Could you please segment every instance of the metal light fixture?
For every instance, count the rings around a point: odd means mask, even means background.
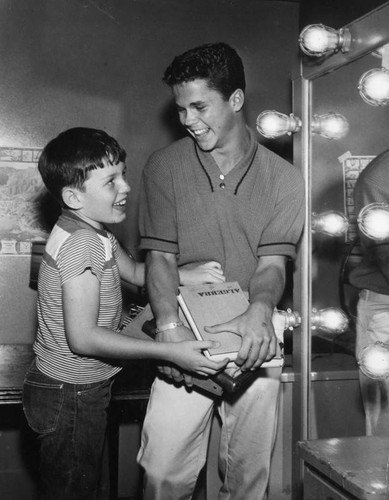
[[[378,341],[368,345],[361,349],[357,357],[357,362],[362,373],[372,379],[383,380],[389,378],[389,345]]]
[[[341,309],[329,307],[331,308],[322,309],[318,311],[316,309],[312,309],[312,315],[311,319],[312,323],[312,330],[319,329],[331,333],[342,333],[348,329],[349,324],[349,320],[346,314]],[[276,311],[276,316],[278,321],[282,321],[282,325],[285,331],[286,329],[292,330],[301,325],[301,317],[299,313],[288,308],[286,311],[280,310]],[[273,322],[275,317],[273,316]]]
[[[371,239],[380,241],[389,238],[389,205],[385,203],[372,203],[365,206],[359,213],[357,219],[357,223],[360,230],[364,235]]]
[[[300,130],[301,128],[301,119],[292,114],[288,115],[272,110],[266,110],[259,114],[256,121],[256,128],[260,134],[267,138],[275,138],[286,134],[290,135]]]
[[[287,115],[274,110],[266,110],[259,114],[256,121],[256,127],[258,132],[266,138],[276,138],[286,134],[290,135],[299,131],[302,126],[302,122],[300,118],[292,114]],[[349,124],[344,116],[333,112],[329,112],[321,115],[314,115],[312,123],[312,133],[319,135],[328,139],[339,139],[345,136],[349,129]]]
[[[319,57],[341,51],[345,53],[349,51],[351,43],[351,36],[350,31],[346,28],[344,28],[337,30],[322,24],[313,24],[305,27],[301,32],[299,38],[299,44],[302,51],[309,56]]]
[[[301,325],[301,317],[299,313],[288,308],[286,311],[282,310],[277,310],[278,315],[281,317],[283,322],[284,330],[292,330],[297,327]]]
[[[312,231],[325,234],[331,236],[341,236],[345,234],[350,224],[344,214],[336,211],[328,211],[319,214],[313,213],[312,216]]]
[[[347,135],[349,128],[349,124],[346,118],[342,115],[338,113],[333,112],[329,112],[322,115],[314,115],[312,125],[312,133],[319,135],[328,139],[340,139]]]
[[[312,330],[319,329],[329,333],[341,333],[345,332],[348,328],[349,324],[349,320],[347,316],[341,309],[337,308],[328,308],[317,311],[316,309],[312,309]]]

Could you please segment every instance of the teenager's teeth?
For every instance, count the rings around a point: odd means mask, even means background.
[[[199,136],[204,134],[209,130],[205,128],[203,129],[193,130],[194,135]]]

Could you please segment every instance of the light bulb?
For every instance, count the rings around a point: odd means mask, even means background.
[[[347,316],[341,309],[335,308],[328,308],[317,311],[316,308],[312,310],[312,330],[319,329],[331,333],[342,333],[346,331],[349,325],[349,321]]]
[[[387,379],[389,376],[389,345],[378,341],[368,345],[361,349],[357,357],[357,360],[360,370],[367,376],[374,379]]]
[[[375,68],[364,73],[361,78],[358,85],[358,89],[361,96],[364,101],[373,106],[383,106],[389,104],[389,70],[385,68]]]
[[[322,233],[331,236],[340,236],[346,233],[349,226],[348,220],[342,213],[334,211],[329,211],[318,214],[312,213],[312,231]]]
[[[374,240],[386,240],[389,236],[389,205],[384,203],[372,203],[365,206],[359,213],[357,219],[357,223],[360,230],[364,235]]]
[[[307,31],[304,38],[304,42],[305,46],[309,48],[311,51],[320,53],[324,52],[327,48],[329,43],[329,34],[324,28],[319,26],[316,26],[311,29]]]
[[[311,56],[320,57],[326,54],[337,52],[339,50],[346,53],[349,49],[351,41],[351,36],[348,29],[344,29],[336,30],[322,24],[313,24],[305,27],[300,34],[299,39],[299,44],[302,51],[306,54]]]
[[[338,113],[331,112],[321,115],[314,115],[312,125],[312,133],[320,135],[328,139],[338,139],[342,138],[348,134],[349,128],[349,124],[346,118],[342,115]]]
[[[272,110],[266,110],[259,114],[256,121],[256,127],[258,132],[265,137],[270,138],[275,138],[287,134],[289,135],[298,131],[301,127],[301,122],[300,118],[296,117],[292,114],[288,115]]]

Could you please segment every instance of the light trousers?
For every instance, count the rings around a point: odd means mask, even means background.
[[[389,345],[389,296],[367,290],[363,290],[360,294],[357,307],[357,325],[356,352],[357,358],[361,349],[367,345],[379,341]],[[376,380],[368,377],[360,371],[359,374],[362,397],[365,413],[366,435],[389,435],[389,380]]]
[[[144,423],[138,461],[145,471],[143,500],[191,500],[199,473],[205,464],[213,414],[215,406],[219,412],[222,424],[219,452],[219,466],[222,484],[218,500],[261,500],[265,498],[269,479],[271,455],[275,439],[280,388],[280,380],[281,368],[261,369],[261,375],[244,391],[238,395],[230,395],[222,400],[214,399],[194,390],[188,390],[183,386],[177,387],[159,378],[154,381]]]

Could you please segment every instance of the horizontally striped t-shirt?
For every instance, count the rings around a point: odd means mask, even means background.
[[[109,378],[118,372],[121,368],[118,361],[97,359],[92,357],[78,355],[72,352],[67,341],[64,325],[62,299],[62,287],[64,283],[80,275],[88,268],[100,281],[100,306],[97,325],[116,331],[120,328],[122,304],[120,276],[116,260],[120,247],[114,235],[107,231],[95,229],[80,219],[72,212],[64,210],[48,239],[39,272],[37,309],[38,317],[38,331],[34,346],[38,368],[48,376],[69,383],[80,384],[97,382]]]

